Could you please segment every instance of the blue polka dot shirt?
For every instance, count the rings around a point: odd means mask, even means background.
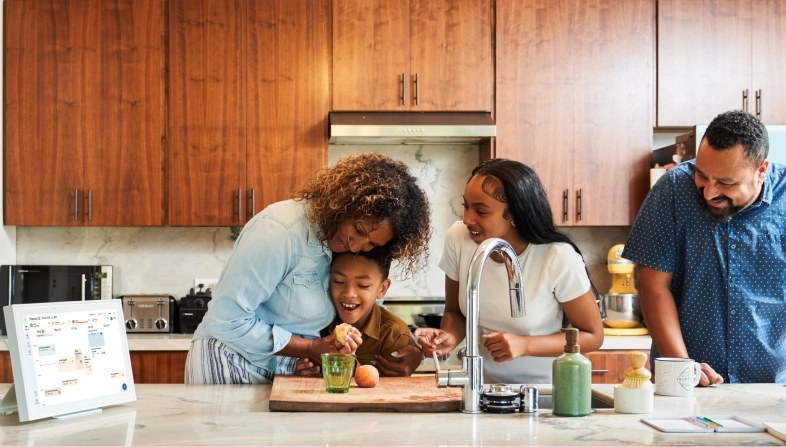
[[[684,341],[690,357],[699,362],[706,362],[729,383],[786,383],[786,166],[770,163],[761,195],[752,205],[723,222],[709,217],[701,206],[702,197],[694,183],[694,160],[678,165],[661,178],[649,193],[638,215],[625,246],[623,257],[645,266],[673,274],[671,290],[675,300]],[[658,355],[653,345],[653,359]]]

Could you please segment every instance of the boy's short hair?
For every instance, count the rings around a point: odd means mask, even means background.
[[[365,258],[375,263],[381,272],[383,281],[388,279],[391,263],[391,259],[390,252],[384,247],[376,247],[366,252],[362,251],[356,253],[350,252],[334,253],[332,259],[333,264],[337,258],[344,255],[349,256],[357,257],[357,256]]]

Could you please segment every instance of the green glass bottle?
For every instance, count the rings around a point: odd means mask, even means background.
[[[554,360],[552,382],[553,414],[559,416],[577,417],[591,415],[591,362],[579,352],[578,336],[580,332],[576,328],[561,329],[566,335],[566,343],[564,353]]]

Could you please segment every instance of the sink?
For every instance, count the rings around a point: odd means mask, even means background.
[[[539,395],[538,400],[539,408],[542,410],[551,410],[553,407],[553,401],[551,395]],[[594,396],[591,396],[591,409],[605,409],[614,408],[614,405],[609,403]]]

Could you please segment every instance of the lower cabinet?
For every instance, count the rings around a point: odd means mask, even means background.
[[[134,379],[134,383],[139,384],[145,383],[154,384],[184,384],[184,370],[188,351],[131,351],[130,356]],[[0,351],[0,383],[13,383],[13,375],[9,351]]]
[[[184,370],[188,351],[130,351],[131,362],[134,379],[134,383],[169,384],[177,383],[184,384]]]
[[[184,371],[188,351],[131,351],[131,361],[134,378],[134,382],[138,384],[145,383],[166,384],[171,383],[184,383]],[[592,363],[592,383],[620,383],[624,380],[623,373],[630,365],[630,356],[631,350],[605,350],[584,354]],[[0,350],[0,383],[13,383],[13,377],[9,352]],[[648,350],[635,351],[649,354]]]
[[[627,368],[631,366],[630,355],[633,352],[642,352],[649,355],[648,350],[605,350],[583,354],[592,362],[592,383],[599,384],[618,384],[624,381],[623,373]],[[649,370],[649,363],[644,366]]]
[[[9,351],[0,351],[0,383],[13,383],[13,375],[12,368]]]

